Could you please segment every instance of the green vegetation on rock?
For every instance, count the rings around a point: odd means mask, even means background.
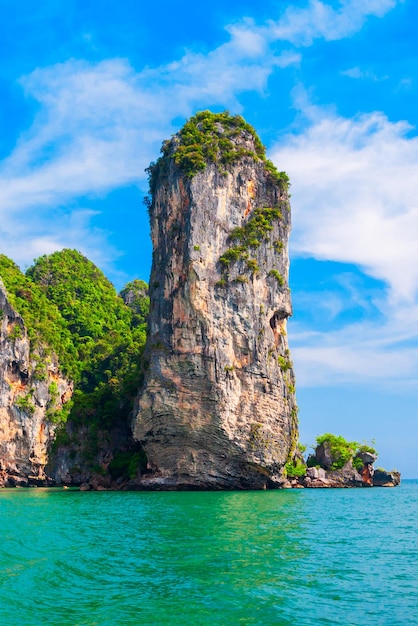
[[[246,261],[245,268],[254,273],[258,273],[259,269],[256,260],[249,257],[249,250],[258,248],[262,242],[268,240],[269,235],[273,228],[273,222],[282,219],[282,214],[279,207],[255,208],[250,218],[242,227],[237,227],[232,230],[228,237],[228,241],[233,244],[223,253],[219,259],[222,269],[223,275],[222,277],[226,285],[227,279],[227,271],[232,262],[233,263],[241,260]],[[277,278],[275,271],[280,276],[281,280],[280,287],[285,283],[277,270],[271,270],[270,274]]]
[[[192,178],[210,163],[216,163],[220,165],[222,171],[226,174],[226,168],[244,157],[249,157],[264,164],[267,175],[287,190],[289,179],[285,172],[279,172],[271,161],[266,158],[265,149],[253,127],[249,124],[239,115],[230,115],[229,112],[216,113],[206,110],[198,113],[189,119],[171,141],[165,141],[161,149],[162,156],[147,169],[149,176],[150,195],[154,193],[158,176],[166,172],[169,158],[173,160],[187,178]],[[243,144],[245,140],[252,144],[251,149]]]
[[[355,469],[359,472],[361,471],[364,465],[362,461],[359,457],[355,456],[352,460],[352,464]]]
[[[139,385],[141,366],[141,358],[146,338],[146,319],[149,309],[149,302],[146,293],[146,284],[141,281],[134,281],[126,286],[122,293],[132,295],[130,306],[126,305],[105,276],[94,264],[75,250],[64,250],[36,260],[34,265],[27,271],[27,276],[38,285],[50,302],[58,308],[70,333],[77,360],[70,373],[76,384],[73,400],[74,404],[71,416],[73,421],[107,427],[125,418],[130,409]]]
[[[33,401],[32,392],[29,392],[29,393],[23,396],[19,396],[15,398],[14,404],[16,407],[28,413],[33,414],[35,410],[35,405],[34,407]]]
[[[290,479],[295,478],[299,478],[305,476],[306,472],[306,465],[301,459],[297,458],[295,460],[286,462],[284,469],[286,477]]]
[[[138,279],[135,279],[130,282],[121,290],[120,295],[127,306],[133,310],[139,317],[142,323],[149,316],[150,303],[148,293],[148,286],[146,282]]]
[[[291,360],[290,357],[290,353],[287,349],[284,356],[279,355],[277,358],[280,369],[284,372],[286,372],[291,369],[292,369],[293,365]]]
[[[357,455],[366,452],[373,454],[377,454],[375,448],[367,444],[360,444],[354,441],[347,441],[344,437],[331,434],[332,433],[326,433],[316,438],[317,448],[316,454],[309,456],[307,462],[308,466],[318,464],[318,459],[316,455],[318,454],[318,447],[323,446],[327,451],[331,460],[330,470],[335,470],[342,469],[350,460],[354,468],[360,471],[364,464]]]
[[[268,274],[268,276],[274,277],[276,280],[279,286],[281,287],[283,286],[285,281],[280,273],[277,269],[271,269]]]
[[[54,422],[64,422],[69,416],[72,422],[102,428],[109,428],[127,418],[140,383],[142,363],[141,359],[146,339],[146,320],[149,310],[149,302],[146,283],[142,281],[131,281],[120,294],[129,301],[129,305],[117,294],[113,286],[93,263],[76,251],[66,249],[48,256],[41,256],[24,275],[14,263],[4,255],[0,255],[0,276],[5,284],[12,305],[23,318],[32,347],[42,346],[42,355],[56,353],[63,373],[75,383],[73,406],[69,404],[58,411],[55,407],[57,391],[52,382],[49,389],[50,400],[47,409],[47,418]],[[39,361],[33,374],[44,380],[46,373],[45,363]]]
[[[9,299],[11,304],[24,320],[32,351],[41,351],[43,355],[49,355],[53,352],[58,356],[62,371],[71,377],[77,368],[77,355],[71,333],[56,304],[48,299],[47,295],[43,291],[30,277],[24,275],[16,264],[4,255],[0,255],[0,275],[7,290]],[[15,325],[11,332],[10,339],[14,340],[21,337],[21,331],[19,326]]]

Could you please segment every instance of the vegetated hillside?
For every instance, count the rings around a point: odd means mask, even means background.
[[[65,474],[69,482],[77,481],[76,474],[89,478],[89,472],[106,473],[113,458],[115,475],[120,476],[133,474],[139,461],[138,452],[130,440],[129,415],[141,380],[142,356],[145,344],[149,302],[146,282],[135,280],[128,284],[119,296],[112,284],[96,266],[77,251],[68,249],[38,258],[24,275],[14,262],[0,254],[0,276],[4,282],[12,304],[24,319],[32,349],[42,346],[42,355],[56,354],[63,373],[74,382],[73,400],[49,416],[49,420],[62,423],[54,447],[54,456],[60,453],[60,476],[53,462],[49,469],[58,479]],[[39,377],[44,376],[45,365],[38,358]]]
[[[52,306],[58,310],[72,345],[58,346],[58,353],[75,383],[74,403],[70,418],[74,421],[107,428],[125,418],[130,409],[137,389],[140,372],[141,359],[146,337],[146,315],[148,299],[145,293],[140,297],[144,308],[135,310],[125,304],[122,298],[118,296],[113,285],[94,264],[75,250],[66,249],[48,256],[40,257],[26,273],[27,280],[36,286]],[[70,361],[67,356],[67,351],[75,356]]]
[[[42,345],[43,352],[47,354],[53,352],[58,356],[62,372],[69,378],[74,378],[77,360],[77,354],[71,333],[56,304],[50,300],[39,286],[21,272],[20,268],[10,259],[4,255],[0,254],[0,276],[5,284],[10,302],[16,310],[24,319],[32,352]],[[39,375],[43,374],[41,363],[39,369]]]

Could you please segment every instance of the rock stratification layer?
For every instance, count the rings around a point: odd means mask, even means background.
[[[288,282],[288,241],[290,218],[286,174],[278,172],[265,157],[264,150],[252,128],[239,117],[205,112],[193,117],[179,134],[162,147],[163,156],[150,169],[151,192],[150,213],[153,248],[153,261],[150,285],[151,304],[147,350],[149,363],[134,419],[133,433],[148,455],[149,473],[142,478],[142,487],[169,489],[221,489],[274,487],[282,485],[284,464],[294,456],[297,439],[297,411],[294,392],[294,381],[286,334],[286,322],[291,310]]]
[[[54,438],[57,425],[53,419],[72,396],[72,384],[60,375],[57,364],[53,357],[42,353],[40,344],[36,351],[32,351],[23,319],[10,304],[7,293],[0,279],[0,477],[0,486],[33,485],[46,484],[45,466],[48,459],[48,447]]]

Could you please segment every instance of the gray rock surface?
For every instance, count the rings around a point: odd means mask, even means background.
[[[375,463],[378,457],[378,455],[370,452],[360,451],[362,452],[358,452],[356,456],[361,459],[362,463],[366,465],[367,464],[371,464]]]
[[[149,365],[138,401],[133,423],[134,436],[147,452],[150,471],[142,480],[142,488],[169,489],[217,489],[278,487],[283,483],[282,469],[295,447],[298,434],[293,372],[288,349],[285,323],[292,312],[288,284],[288,238],[290,227],[290,210],[286,190],[269,175],[263,163],[246,155],[222,173],[216,164],[210,164],[191,179],[185,177],[171,159],[157,181],[150,213],[153,248],[153,262],[150,283],[151,306],[147,350]],[[246,226],[258,208],[279,207],[282,217],[274,220],[257,247],[248,247],[248,258],[235,261],[225,270],[219,260],[233,245],[229,237],[234,228]],[[238,140],[251,147],[251,138],[244,133]]]
[[[57,363],[53,357],[44,355],[40,346],[35,352],[31,352],[30,345],[23,319],[10,304],[4,285],[0,279],[0,465],[0,486],[39,485],[48,481],[44,470],[48,459],[48,448],[55,435],[56,425],[47,419],[47,410],[59,410],[72,397],[72,384],[60,375]]]
[[[315,454],[316,461],[323,469],[330,470],[335,460],[331,452],[330,444],[326,441],[316,447]]]
[[[387,471],[379,468],[375,470],[373,477],[373,486],[390,487],[398,486],[400,484],[401,478],[400,474],[397,470]]]

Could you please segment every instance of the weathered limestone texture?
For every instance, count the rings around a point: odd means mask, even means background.
[[[30,345],[23,319],[11,306],[3,284],[0,279],[0,464],[0,486],[20,486],[45,484],[47,480],[44,469],[47,462],[47,454],[49,443],[53,440],[56,426],[47,416],[48,411],[58,411],[71,397],[72,385],[60,375],[56,362],[51,358],[43,357],[38,349],[36,354],[30,353]]]
[[[163,146],[164,155],[154,168],[153,198],[150,207],[153,259],[150,287],[151,308],[147,349],[149,365],[138,401],[133,426],[134,437],[145,448],[150,472],[142,477],[142,487],[153,489],[258,489],[282,486],[284,464],[294,455],[298,434],[293,372],[287,343],[286,324],[291,308],[288,280],[288,238],[290,227],[290,211],[286,183],[269,171],[265,160],[254,158],[254,136],[244,128],[233,138],[234,146],[246,153],[230,165],[211,162],[191,177],[174,161],[180,139],[176,136]],[[216,124],[217,132],[222,135],[222,124]]]

